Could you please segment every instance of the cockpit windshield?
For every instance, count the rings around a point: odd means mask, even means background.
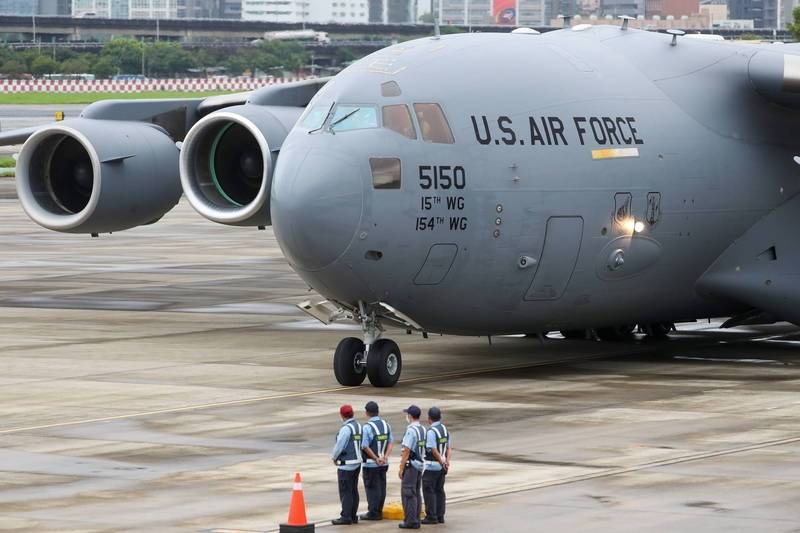
[[[376,128],[378,127],[378,116],[376,106],[343,104],[337,105],[331,119],[329,128],[331,132],[337,133],[354,130]]]
[[[307,111],[301,122],[302,127],[312,130],[318,130],[323,126],[329,112],[331,105],[323,106],[315,106]]]

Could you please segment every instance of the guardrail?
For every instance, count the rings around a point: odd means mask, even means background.
[[[125,93],[161,91],[201,92],[218,91],[248,91],[258,89],[264,86],[308,79],[307,77],[294,77],[290,78],[254,79],[249,78],[175,79],[113,80],[48,80],[44,79],[24,80],[0,80],[0,93],[19,93],[42,92],[69,93],[88,93],[92,92]]]

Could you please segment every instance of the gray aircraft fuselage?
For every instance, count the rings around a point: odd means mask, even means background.
[[[759,48],[680,37],[672,47],[670,35],[598,26],[581,31],[565,30],[543,34],[465,34],[422,39],[392,46],[354,63],[319,91],[305,113],[326,113],[334,105],[375,110],[379,127],[336,129],[331,116],[317,132],[299,122],[284,141],[273,178],[271,212],[276,237],[293,268],[321,295],[352,308],[364,302],[385,302],[410,317],[428,331],[458,334],[508,334],[652,322],[671,322],[738,313],[750,306],[732,300],[701,295],[694,285],[730,245],[761,218],[798,192],[796,111],[769,103],[748,79],[748,63]],[[413,104],[439,104],[452,132],[454,143],[426,142]],[[369,158],[398,158],[401,166],[400,188],[375,189]],[[380,125],[381,107],[400,104],[410,107],[416,140]]]

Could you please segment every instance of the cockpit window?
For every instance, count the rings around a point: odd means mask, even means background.
[[[353,130],[374,128],[378,128],[378,121],[377,110],[375,107],[366,105],[351,105],[338,105],[335,110],[332,118],[330,122],[330,131],[336,133]]]
[[[310,109],[303,118],[301,124],[304,128],[308,128],[310,130],[314,130],[319,129],[323,126],[324,122],[327,117],[330,106],[316,106]]]
[[[403,104],[396,105],[384,106],[382,109],[382,120],[384,127],[400,134],[414,141],[417,137],[410,113],[407,106]]]
[[[414,107],[418,123],[420,127],[422,138],[427,142],[447,144],[454,144],[454,139],[449,125],[440,106],[434,103],[416,103]]]

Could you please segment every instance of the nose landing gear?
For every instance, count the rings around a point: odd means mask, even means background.
[[[398,346],[393,340],[380,338],[383,330],[374,314],[367,316],[362,307],[360,317],[365,339],[363,342],[359,339],[351,337],[343,339],[338,345],[335,352],[333,365],[335,377],[340,384],[346,386],[356,386],[362,384],[367,376],[371,384],[376,387],[393,387],[399,379],[402,368],[402,356]]]

